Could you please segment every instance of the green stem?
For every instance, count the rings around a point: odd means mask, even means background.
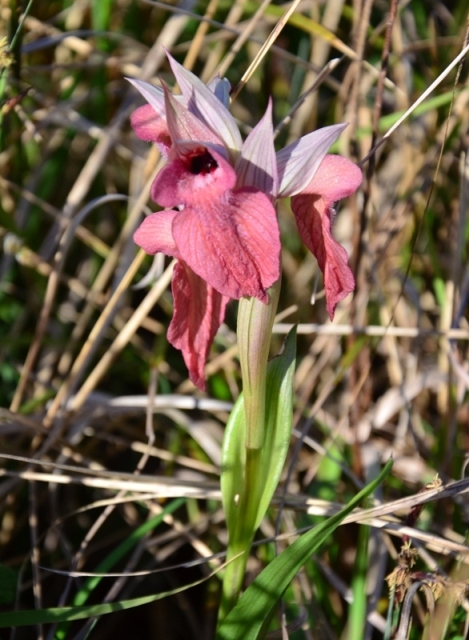
[[[244,298],[240,300],[238,315],[238,336],[239,354],[243,384],[243,389],[246,417],[246,449],[253,449],[262,448],[264,441],[265,415],[265,401],[267,365],[273,325],[278,304],[281,283],[280,278],[269,291],[269,301],[267,305],[254,298]]]
[[[280,279],[269,291],[269,303],[265,304],[254,298],[244,298],[239,302],[238,323],[238,339],[241,369],[242,373],[246,432],[246,456],[245,473],[239,493],[238,516],[233,527],[229,532],[229,538],[227,558],[230,562],[226,568],[223,582],[221,603],[219,613],[219,620],[223,620],[235,605],[241,593],[246,566],[259,515],[259,509],[265,480],[260,473],[262,449],[265,438],[265,410],[267,365],[273,324],[278,303],[280,288]]]

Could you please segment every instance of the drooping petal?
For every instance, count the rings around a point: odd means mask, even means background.
[[[202,148],[197,154],[184,159],[176,159],[164,168],[157,177],[152,188],[152,198],[164,207],[183,205],[183,209],[175,215],[172,227],[172,234],[180,255],[192,270],[223,295],[238,299],[244,296],[252,296],[266,302],[268,298],[266,291],[279,277],[280,240],[275,210],[269,198],[263,193],[252,188],[233,190],[236,180],[236,174],[232,167],[215,151]]]
[[[259,122],[252,130],[243,144],[242,151],[236,160],[235,169],[237,176],[237,185],[253,187],[275,198],[278,191],[278,179],[277,164],[274,144],[272,120],[272,103],[269,98],[267,110]]]
[[[303,191],[311,181],[330,147],[348,125],[344,123],[322,128],[304,136],[299,140],[289,145],[277,153],[278,172],[280,184],[279,197],[286,197],[295,195]]]
[[[134,234],[133,238],[135,243],[143,249],[147,253],[151,255],[161,252],[172,257],[179,257],[177,248],[172,235],[172,226],[174,219],[178,212],[171,210],[167,210],[151,214],[145,218]]]
[[[346,250],[335,240],[332,234],[332,225],[334,213],[333,203],[354,193],[362,181],[362,175],[360,169],[346,158],[330,155],[325,158],[309,185],[304,189],[303,193],[292,197],[291,204],[302,240],[316,257],[318,264],[324,275],[324,283],[326,295],[326,308],[332,321],[336,305],[354,289],[355,284],[353,275],[348,265],[348,258]]]
[[[303,241],[315,256],[323,273],[326,296],[326,308],[331,320],[333,319],[336,305],[354,289],[355,283],[353,275],[348,265],[348,256],[346,250],[333,238],[331,229],[333,210],[324,206],[324,201],[319,197],[298,195],[291,199],[297,221],[298,228]]]
[[[195,274],[184,262],[178,262],[175,267],[172,282],[172,288],[174,303],[174,312],[167,336],[170,343],[177,348],[181,350],[192,381],[199,389],[205,390],[205,380],[204,369],[211,345],[219,327],[224,319],[226,306],[230,298],[223,296]]]
[[[167,52],[167,56],[174,74],[187,104],[188,109],[201,121],[205,123],[216,135],[222,139],[226,147],[236,151],[242,148],[242,139],[237,125],[233,117],[227,108],[209,88],[197,77],[181,65]]]

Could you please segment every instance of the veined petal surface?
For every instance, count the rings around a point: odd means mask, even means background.
[[[178,212],[171,210],[167,210],[151,214],[145,218],[134,234],[133,238],[135,243],[143,249],[147,253],[151,255],[161,252],[167,255],[177,258],[179,257],[176,245],[172,235],[172,227],[173,221]]]
[[[226,308],[229,298],[223,296],[192,271],[184,262],[180,261],[175,266],[172,281],[172,288],[174,304],[174,311],[172,320],[168,330],[168,340],[175,347],[181,350],[192,381],[199,389],[205,390],[205,380],[204,369],[211,345],[219,327],[223,322]]]
[[[355,192],[362,180],[361,170],[346,158],[330,155],[325,158],[312,180],[303,193],[292,197],[291,204],[302,240],[315,256],[323,273],[326,296],[326,306],[330,319],[333,319],[336,305],[354,289],[355,283],[353,275],[348,265],[347,251],[332,236],[332,227],[334,212],[333,206],[334,202],[350,195]]]
[[[171,138],[174,143],[181,140],[186,140],[210,143],[214,144],[222,153],[225,148],[220,137],[216,135],[213,131],[200,120],[188,109],[178,101],[175,98],[164,85],[166,120]],[[174,150],[177,156],[177,146]]]
[[[237,125],[233,117],[225,105],[219,99],[202,81],[176,61],[168,52],[167,54],[170,64],[186,102],[188,108],[196,117],[207,125],[217,136],[221,138],[228,149],[239,151],[242,145],[242,139]]]
[[[244,296],[253,296],[267,303],[268,297],[266,290],[279,278],[280,239],[275,210],[270,200],[264,193],[252,188],[234,189],[236,173],[223,157],[212,150],[201,149],[199,154],[175,160],[165,167],[156,178],[152,190],[152,196],[161,206],[170,207],[183,205],[182,211],[176,213],[172,225],[172,234],[180,255],[193,271],[223,295],[238,299]]]
[[[132,78],[126,78],[142,95],[148,103],[161,118],[165,118],[165,108],[164,93],[162,87],[157,87],[145,81]]]
[[[270,98],[267,109],[262,118],[249,134],[243,145],[241,153],[236,160],[235,169],[237,176],[237,185],[254,187],[275,199],[278,191],[278,180],[277,163],[274,145],[272,118],[272,104]]]
[[[255,297],[264,302],[268,301],[267,289],[280,277],[279,265],[280,243],[275,211],[269,199],[263,193],[241,189],[230,193],[215,202],[195,203],[191,206],[187,206],[175,219],[173,225],[173,235],[180,254],[193,270],[222,294],[237,299],[247,296]]]

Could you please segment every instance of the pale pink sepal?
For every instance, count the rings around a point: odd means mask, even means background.
[[[155,86],[145,81],[132,78],[125,78],[129,82],[138,90],[148,103],[161,118],[165,118],[165,106],[163,89]]]
[[[163,85],[165,100],[166,121],[173,144],[179,141],[196,141],[202,143],[210,143],[216,146],[222,152],[227,153],[221,139],[193,113],[172,95],[165,85]],[[176,156],[178,154],[178,150],[176,145],[173,150]]]
[[[326,298],[326,306],[330,319],[333,319],[336,305],[354,289],[355,284],[353,275],[348,265],[348,256],[346,250],[333,238],[332,229],[334,211],[332,207],[335,202],[354,193],[362,181],[362,175],[360,169],[347,159],[340,156],[328,155],[323,161],[309,185],[298,195],[292,197],[291,204],[302,240],[315,256],[323,273]]]
[[[172,288],[174,303],[174,311],[167,335],[169,342],[176,348],[181,350],[192,381],[199,389],[205,390],[205,378],[204,369],[211,345],[219,327],[223,322],[226,308],[229,298],[223,296],[195,274],[184,262],[178,262],[175,267],[172,282]]]
[[[160,252],[173,257],[179,257],[178,251],[172,235],[172,224],[174,219],[178,212],[171,210],[167,210],[151,214],[145,218],[134,234],[133,238],[135,243],[143,249],[147,253],[151,255]]]
[[[349,124],[343,123],[322,128],[304,136],[300,139],[289,145],[277,153],[278,172],[280,184],[278,197],[287,197],[300,193],[310,183],[331,145],[336,141],[340,134]]]
[[[272,118],[272,103],[270,98],[265,114],[249,134],[243,145],[241,153],[236,160],[235,169],[237,176],[237,186],[251,186],[275,198],[278,191],[278,179],[276,155],[274,145]]]
[[[210,128],[215,134],[221,138],[228,149],[240,150],[242,145],[242,139],[237,125],[233,117],[226,107],[210,89],[197,77],[181,65],[167,52],[167,56],[174,74],[184,96],[188,109]]]

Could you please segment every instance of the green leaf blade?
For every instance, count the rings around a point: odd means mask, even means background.
[[[259,640],[265,622],[272,614],[276,604],[297,572],[306,561],[333,532],[344,518],[366,497],[371,494],[390,472],[392,465],[391,459],[376,479],[361,491],[338,513],[304,534],[271,562],[245,591],[238,602],[225,619],[219,629],[215,640]]]
[[[257,529],[268,508],[279,481],[284,465],[290,442],[293,410],[293,381],[296,359],[296,326],[287,335],[283,352],[268,363],[266,387],[266,434],[261,456],[261,462],[258,472],[265,479],[265,483],[259,506],[254,530]],[[233,532],[239,514],[236,506],[244,484],[246,463],[246,428],[243,393],[241,394],[234,406],[226,427],[222,450],[222,462],[221,485],[222,498],[228,530]]]
[[[245,441],[246,437],[246,425],[243,394],[241,394],[233,408],[226,426],[223,440],[221,464],[221,477],[220,481],[223,507],[227,524],[228,531],[233,532],[236,525],[238,496],[242,490],[245,475],[246,457]]]
[[[269,362],[268,366],[266,398],[266,436],[262,454],[260,472],[266,480],[258,511],[256,523],[257,530],[269,506],[271,500],[278,485],[288,451],[291,437],[293,410],[293,383],[296,361],[296,325],[287,336],[283,353]]]

